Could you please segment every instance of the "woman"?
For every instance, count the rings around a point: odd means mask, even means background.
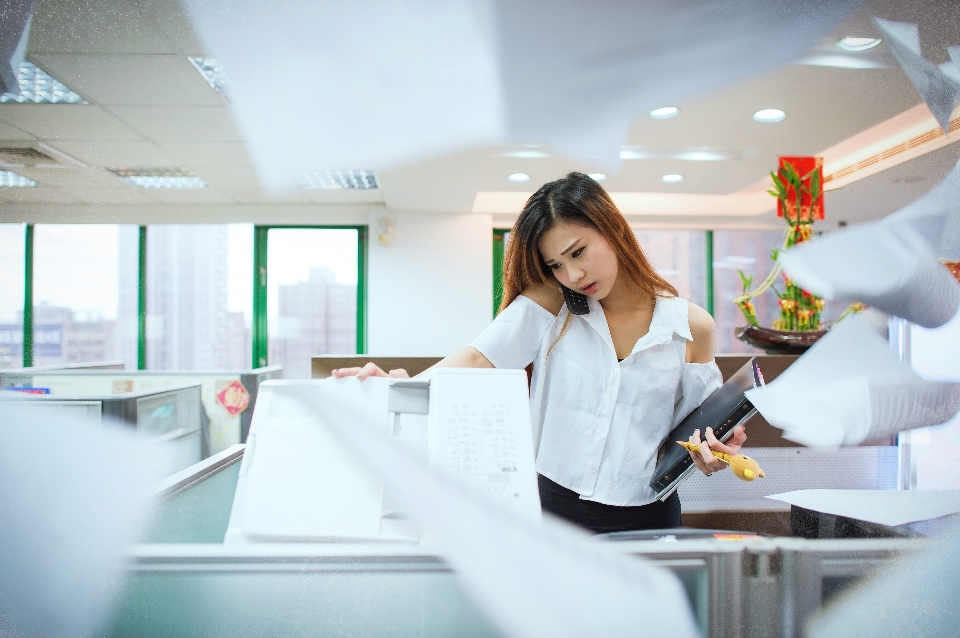
[[[583,173],[571,173],[564,178],[544,185],[528,200],[513,229],[504,260],[504,296],[500,314],[472,344],[441,361],[437,366],[519,368],[534,364],[531,386],[531,405],[536,441],[539,490],[543,509],[597,533],[681,526],[680,503],[676,492],[660,503],[650,486],[659,447],[673,427],[717,389],[722,379],[713,355],[713,319],[706,311],[678,297],[676,289],[659,276],[645,257],[629,225],[601,186]],[[698,431],[690,438],[702,451],[690,455],[706,476],[726,466],[709,452],[711,448],[735,455],[747,437],[740,426],[724,446],[708,428],[702,442]],[[335,370],[334,376],[407,376],[403,369],[386,373],[371,363],[363,367]],[[560,287],[567,287],[568,304]]]

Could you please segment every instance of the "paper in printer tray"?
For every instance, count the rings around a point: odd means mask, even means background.
[[[677,488],[680,482],[695,466],[687,451],[675,442],[688,440],[695,430],[699,429],[702,437],[707,428],[712,428],[716,437],[722,441],[731,435],[734,428],[756,414],[756,410],[745,396],[746,391],[763,385],[763,380],[755,358],[751,358],[699,407],[674,428],[660,447],[656,468],[650,486],[657,494],[658,501],[666,498]]]

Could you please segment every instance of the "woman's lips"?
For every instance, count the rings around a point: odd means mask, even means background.
[[[597,282],[595,282],[581,288],[581,292],[585,294],[591,294],[596,291],[598,286]]]

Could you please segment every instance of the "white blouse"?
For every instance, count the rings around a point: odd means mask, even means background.
[[[619,363],[601,304],[589,297],[589,315],[570,315],[565,305],[557,317],[527,297],[518,296],[471,345],[498,368],[523,368],[534,362],[531,401],[537,472],[580,495],[582,499],[618,506],[644,505],[655,500],[655,493],[648,485],[653,476],[658,449],[670,430],[721,386],[721,374],[715,362],[700,364],[685,362],[686,341],[691,340],[687,301],[677,298],[657,298],[649,332],[638,340],[629,356]],[[571,318],[564,336],[556,341],[568,314]]]

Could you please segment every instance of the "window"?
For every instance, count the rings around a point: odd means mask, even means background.
[[[250,368],[251,357],[253,226],[248,224],[231,225],[150,225],[147,230],[147,267],[146,278],[147,300],[147,370],[241,370]]]
[[[360,234],[357,228],[272,228],[268,230],[267,251],[267,321],[270,365],[283,365],[285,378],[310,378],[311,356],[319,354],[354,354],[358,352],[358,293],[360,246]]]
[[[0,368],[22,367],[22,332],[24,281],[24,260],[25,224],[0,224]]]
[[[138,231],[136,226],[100,225],[79,225],[37,225],[34,230],[33,329],[33,364],[38,366],[116,360],[136,363],[136,299]]]

